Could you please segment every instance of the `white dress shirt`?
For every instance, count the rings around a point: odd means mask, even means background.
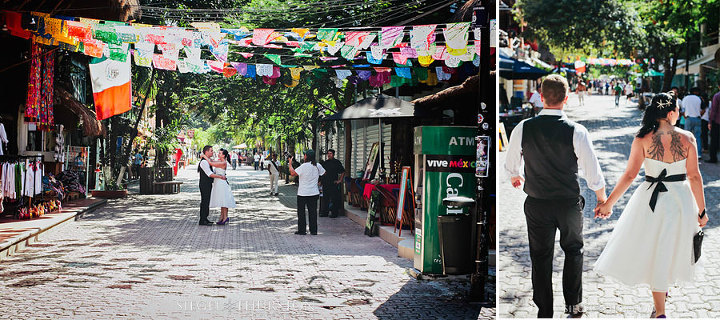
[[[578,174],[586,180],[589,188],[594,191],[599,190],[605,186],[604,177],[597,158],[593,148],[589,133],[585,127],[576,123],[574,127],[573,143],[574,151],[578,159]],[[522,163],[522,147],[523,125],[527,119],[520,122],[513,130],[510,138],[505,165],[505,171],[511,177],[521,176],[520,170]],[[551,109],[544,109],[538,114],[541,116],[545,115],[566,117],[565,113],[561,110]],[[547,151],[552,153],[552,150]]]
[[[199,165],[201,169],[209,177],[213,172],[210,165],[209,165],[208,161],[203,159],[200,163]]]
[[[692,118],[697,118],[701,116],[701,107],[702,101],[698,96],[694,95],[688,95],[682,99],[682,106],[684,110],[686,116]]]

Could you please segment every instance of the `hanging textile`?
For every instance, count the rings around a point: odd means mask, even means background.
[[[91,59],[89,67],[97,120],[102,120],[121,113],[128,112],[131,108],[132,93],[131,84],[131,66],[129,58],[125,62],[121,62],[108,59]]]
[[[55,55],[53,50],[49,50],[44,55],[43,81],[40,112],[39,117],[38,129],[44,131],[49,131],[53,129],[54,125],[54,107],[53,103],[54,87],[54,67]]]
[[[30,72],[28,84],[27,96],[25,106],[25,121],[30,122],[35,122],[39,114],[39,110],[41,101],[42,79],[41,77],[42,73],[42,47],[37,43],[32,41],[31,48],[31,57]]]

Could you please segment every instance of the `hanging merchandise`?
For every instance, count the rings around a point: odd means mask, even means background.
[[[38,129],[45,131],[49,131],[53,129],[54,125],[54,107],[53,103],[54,91],[54,74],[55,50],[47,50],[43,57],[44,57],[43,80],[42,91],[38,121]]]
[[[126,112],[131,109],[131,73],[130,58],[123,62],[116,61],[108,59],[92,59],[89,65],[96,113],[98,120],[106,119],[112,116]]]
[[[25,106],[25,122],[35,122],[39,114],[39,110],[41,101],[42,80],[41,76],[42,68],[42,48],[37,42],[31,42],[31,57],[30,72],[28,84],[27,96]]]

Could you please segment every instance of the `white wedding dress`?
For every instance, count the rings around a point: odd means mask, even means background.
[[[640,184],[632,195],[616,224],[609,241],[595,264],[594,270],[600,274],[608,276],[628,285],[647,284],[653,291],[664,292],[672,285],[693,281],[695,270],[693,251],[693,237],[700,229],[698,222],[698,209],[689,184],[686,179],[681,181],[663,182],[668,191],[658,193],[654,212],[650,205],[652,194],[658,183],[651,184],[648,180]],[[667,177],[686,174],[686,159],[670,163],[645,158],[644,165],[646,176],[658,178],[665,169]]]
[[[212,187],[211,195],[209,205],[210,208],[236,208],[236,205],[234,197],[228,181],[220,179],[214,179]],[[227,172],[223,169],[219,168],[214,168],[214,174],[225,176]]]

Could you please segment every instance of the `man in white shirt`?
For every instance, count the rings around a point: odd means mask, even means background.
[[[312,236],[317,234],[317,210],[318,200],[320,192],[318,186],[319,178],[324,175],[326,171],[323,166],[315,162],[315,154],[313,150],[307,150],[304,154],[304,163],[297,168],[292,168],[293,158],[288,158],[290,176],[298,176],[297,207],[298,223],[298,231],[294,234],[302,235],[306,235],[306,220],[305,209],[307,206],[308,212],[309,229]]]
[[[702,107],[702,101],[698,95],[700,89],[696,87],[691,89],[691,93],[682,99],[682,106],[684,110],[684,114],[686,118],[685,123],[685,129],[691,132],[694,136],[699,146],[702,142],[701,137],[701,118],[705,111]],[[697,148],[698,154],[698,159],[701,159],[702,149],[701,147]]]
[[[238,153],[233,151],[232,153],[231,151],[231,161],[233,169],[234,170],[236,170],[238,159]]]
[[[213,221],[208,220],[210,198],[212,190],[213,179],[219,179],[226,180],[225,176],[214,174],[207,160],[201,159],[198,167],[198,171],[200,175],[200,179],[199,186],[201,195],[200,210],[200,225],[213,225]],[[203,149],[202,153],[206,155],[208,158],[212,158],[213,154],[213,148],[207,144]]]
[[[533,106],[533,110],[534,110],[533,114],[538,114],[543,108],[543,102],[541,98],[541,85],[539,84],[538,83],[536,91],[533,92],[528,102]]]
[[[268,163],[267,168],[269,172],[270,176],[270,191],[271,195],[278,196],[279,180],[279,170],[280,164],[277,158],[277,154],[273,153],[272,155],[272,159],[266,162]]]
[[[552,270],[556,229],[560,230],[560,244],[565,254],[563,277],[563,290],[567,312],[573,317],[582,316],[583,235],[583,209],[585,201],[581,194],[577,176],[583,176],[587,181],[588,187],[595,191],[598,203],[606,202],[605,182],[587,130],[581,125],[569,120],[562,110],[568,99],[569,86],[565,78],[558,75],[550,75],[542,83],[542,98],[545,109],[536,117],[524,120],[513,130],[509,144],[505,167],[513,186],[519,188],[524,182],[524,190],[527,196],[524,207],[527,223],[530,254],[532,266],[533,300],[539,308],[538,317],[553,317],[553,307]],[[524,176],[519,172],[524,159]]]
[[[260,155],[256,152],[254,155],[254,170],[258,170],[259,169]]]

